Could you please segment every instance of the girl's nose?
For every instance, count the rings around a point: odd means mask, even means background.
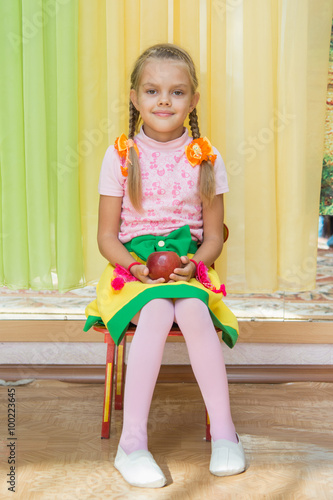
[[[161,105],[170,105],[170,98],[168,94],[166,95],[162,95],[160,96],[158,104]]]

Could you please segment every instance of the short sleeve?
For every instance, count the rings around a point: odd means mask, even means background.
[[[102,195],[122,197],[124,194],[124,187],[125,179],[122,175],[120,165],[121,167],[120,159],[118,153],[113,146],[109,146],[106,152],[102,163],[98,187],[98,192]]]
[[[214,167],[216,183],[216,194],[220,194],[225,193],[229,191],[227,176],[227,174],[224,162],[218,150],[214,147],[213,148],[214,152],[217,156],[216,161],[215,159]]]

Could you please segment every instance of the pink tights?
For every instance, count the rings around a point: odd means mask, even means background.
[[[119,444],[127,454],[140,449],[148,449],[147,428],[148,417],[153,393],[160,368],[166,339],[174,320],[178,323],[185,339],[193,371],[199,386],[210,418],[212,440],[225,439],[237,442],[230,410],[228,385],[224,361],[221,346],[210,316],[208,309],[202,301],[194,298],[177,299],[175,303],[170,299],[156,299],[149,302],[142,308],[139,318],[136,331],[131,344],[127,367],[125,387],[123,429]]]

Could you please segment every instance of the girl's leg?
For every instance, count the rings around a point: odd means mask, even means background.
[[[191,365],[199,386],[210,418],[210,428],[213,441],[224,439],[237,443],[237,439],[230,411],[229,395],[227,377],[221,345],[212,322],[208,308],[201,300],[193,298],[176,299],[175,308],[175,318],[182,332],[186,342],[190,359]]]
[[[174,320],[174,305],[171,299],[155,299],[146,304],[141,311],[136,331],[132,341],[127,366],[125,385],[123,421],[123,428],[119,444],[126,454],[139,450],[148,450],[147,435],[147,425],[150,406],[157,378],[161,364],[165,342]]]

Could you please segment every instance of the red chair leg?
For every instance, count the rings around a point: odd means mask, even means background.
[[[117,348],[116,357],[116,382],[115,405],[115,410],[123,410],[123,405],[124,371],[125,360],[126,340],[126,335],[123,339]]]
[[[104,397],[103,410],[103,415],[101,435],[101,439],[109,439],[110,433],[111,411],[112,399],[113,381],[114,363],[115,345],[113,341],[108,341],[107,344],[106,369],[105,376]],[[105,334],[110,337],[109,333]]]
[[[210,421],[208,413],[206,408],[206,411],[206,440],[207,442],[211,442],[210,425]]]

